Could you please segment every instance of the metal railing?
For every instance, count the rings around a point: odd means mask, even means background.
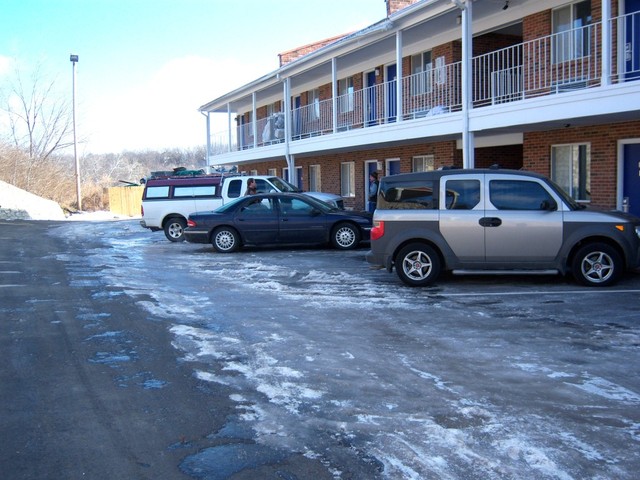
[[[593,24],[588,26],[574,29],[533,40],[478,56],[472,59],[473,91],[473,101],[474,107],[513,101],[575,89],[592,87],[600,84],[602,60],[600,42],[600,24]]]
[[[602,81],[602,71],[601,22],[510,46],[472,58],[473,108],[523,100],[540,96],[599,86]],[[293,109],[290,114],[292,141],[354,129],[369,127],[396,122],[398,113],[396,79],[338,96],[335,103],[337,112],[334,117],[334,103],[331,98]],[[462,108],[461,62],[431,67],[424,71],[401,78],[402,120],[411,120],[458,111]],[[612,51],[610,83],[615,83],[632,80],[640,80],[640,52],[636,51],[640,34],[640,11],[612,19],[610,23]],[[280,112],[257,122],[258,139],[254,139],[252,122],[237,127],[231,151],[266,145],[284,141],[284,114]],[[218,146],[218,141],[228,145],[228,133],[211,134],[212,145]]]
[[[621,52],[619,56],[614,53],[614,58],[621,58],[620,63],[614,62],[611,80],[614,83],[640,79],[640,38],[640,11],[620,16],[611,20],[612,42],[614,46],[613,50]]]

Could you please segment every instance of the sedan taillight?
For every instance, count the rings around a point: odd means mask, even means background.
[[[188,219],[187,224],[188,227],[195,227],[197,226],[196,222],[190,219]]]
[[[374,224],[372,229],[370,233],[370,238],[372,241],[381,238],[384,234],[384,222],[382,221],[374,221]]]

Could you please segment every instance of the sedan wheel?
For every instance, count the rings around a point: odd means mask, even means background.
[[[433,248],[424,244],[415,243],[408,245],[401,250],[396,258],[395,264],[397,273],[399,277],[406,285],[414,287],[427,285],[433,282],[440,274],[440,258]]]
[[[176,217],[171,217],[165,224],[164,229],[165,235],[167,239],[173,242],[181,242],[185,240],[184,234],[184,230],[188,224],[184,218]]]
[[[579,283],[589,286],[608,286],[616,282],[622,273],[623,268],[622,259],[616,250],[607,244],[601,243],[595,243],[586,245],[576,252],[572,266],[573,275]]]
[[[221,253],[226,253],[233,252],[239,249],[239,245],[240,241],[237,232],[233,229],[225,227],[222,227],[215,230],[212,237],[212,244],[215,250]]]
[[[344,250],[356,248],[360,242],[361,236],[358,227],[348,223],[339,223],[333,230],[331,238],[332,244],[335,248]]]

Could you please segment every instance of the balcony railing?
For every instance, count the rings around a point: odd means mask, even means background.
[[[602,83],[601,23],[597,23],[533,40],[474,57],[472,61],[473,94],[473,107],[476,108],[598,86]],[[337,112],[335,116],[333,99],[322,100],[293,109],[290,114],[292,141],[350,130],[398,122],[397,80],[387,82],[337,96],[335,104]],[[406,121],[462,110],[461,62],[437,66],[401,79],[402,119]],[[612,50],[610,83],[640,79],[640,56],[632,47],[638,48],[638,37],[640,33],[640,11],[612,19],[610,24]],[[263,146],[284,141],[284,113],[280,112],[257,121],[255,139],[253,123],[240,125],[234,133],[230,150],[227,131],[211,135],[212,154]]]

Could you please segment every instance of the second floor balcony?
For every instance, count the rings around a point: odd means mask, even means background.
[[[520,43],[473,57],[471,61],[471,78],[472,90],[469,108],[478,109],[489,106],[504,105],[567,92],[640,80],[640,63],[638,53],[629,50],[640,48],[640,12],[612,18],[604,30],[601,22]],[[361,89],[349,89],[344,93],[324,100],[316,99],[309,104],[270,114],[256,120],[238,124],[234,129],[210,134],[210,146],[212,155],[259,148],[288,141],[294,142],[318,136],[333,135],[340,132],[457,113],[463,109],[462,61],[431,65],[418,73],[389,80]],[[610,45],[609,50],[603,51],[603,45]],[[287,140],[287,120],[290,133]],[[608,41],[603,41],[603,33],[607,36]]]

